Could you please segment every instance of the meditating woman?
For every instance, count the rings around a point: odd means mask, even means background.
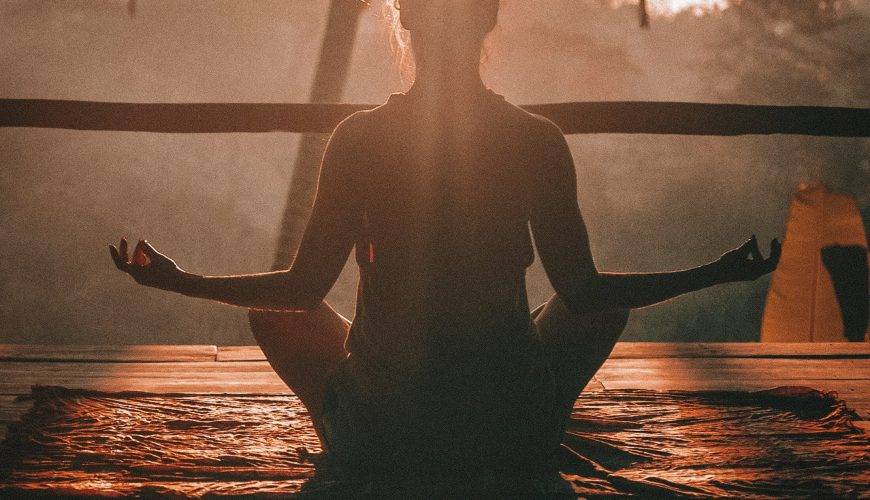
[[[630,311],[717,284],[755,279],[775,269],[779,255],[779,242],[772,242],[770,259],[762,258],[755,237],[713,262],[693,269],[666,273],[618,274],[597,271],[578,204],[576,178],[571,152],[559,128],[550,121],[517,108],[482,84],[479,71],[482,43],[497,24],[498,0],[400,0],[401,27],[410,32],[416,69],[414,84],[406,94],[393,94],[383,106],[348,117],[333,133],[323,159],[315,205],[298,252],[290,269],[257,275],[209,277],[188,273],[143,240],[129,257],[126,241],[109,249],[117,267],[143,285],[249,308],[255,337],[276,372],[307,406],[327,454],[338,462],[369,471],[507,470],[534,473],[550,466],[577,396],[606,359],[625,326]],[[353,248],[360,272],[356,314],[351,325],[323,302]],[[534,261],[532,238],[556,295],[530,313],[525,286],[525,269]]]

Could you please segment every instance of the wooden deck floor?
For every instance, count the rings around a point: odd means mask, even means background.
[[[131,390],[164,393],[290,393],[273,372],[257,347],[175,346],[68,346],[0,345],[0,438],[5,435],[7,423],[17,420],[28,407],[28,403],[15,401],[17,396],[28,394],[32,385],[59,385],[67,387],[111,391]],[[836,391],[865,421],[870,420],[870,344],[706,344],[620,343],[586,390],[633,388],[662,390],[755,390],[787,385],[807,386],[826,391]]]

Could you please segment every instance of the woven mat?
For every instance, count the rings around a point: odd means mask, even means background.
[[[52,387],[35,387],[30,397],[35,406],[13,427],[0,448],[0,495],[52,493],[71,495],[156,495],[347,496],[438,496],[457,492],[458,483],[432,478],[352,479],[316,472],[311,459],[319,445],[305,410],[296,397],[261,395],[165,395],[134,393],[100,393]],[[774,496],[870,496],[870,439],[852,424],[855,415],[833,395],[803,388],[781,388],[753,393],[723,392],[658,392],[635,390],[592,392],[581,396],[565,442],[558,485],[543,481],[534,487],[571,496],[608,496],[635,495],[763,497]],[[462,490],[509,496],[522,487],[506,478],[491,477],[462,482]]]

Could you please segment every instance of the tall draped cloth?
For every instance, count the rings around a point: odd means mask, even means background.
[[[821,183],[802,183],[798,188],[791,203],[781,259],[768,294],[763,318],[761,340],[765,342],[828,342],[865,341],[868,337],[868,245],[861,214],[851,196],[831,192]]]

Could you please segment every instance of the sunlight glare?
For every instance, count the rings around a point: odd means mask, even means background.
[[[652,0],[650,3],[652,11],[671,15],[686,11],[691,11],[694,15],[699,15],[713,11],[727,8],[731,2],[728,0]]]
[[[650,14],[668,16],[675,15],[684,12],[690,12],[695,15],[701,15],[720,10],[726,9],[730,4],[734,3],[733,0],[648,0],[647,3],[649,7]],[[628,5],[637,5],[638,0],[622,0],[615,2],[615,6]]]

